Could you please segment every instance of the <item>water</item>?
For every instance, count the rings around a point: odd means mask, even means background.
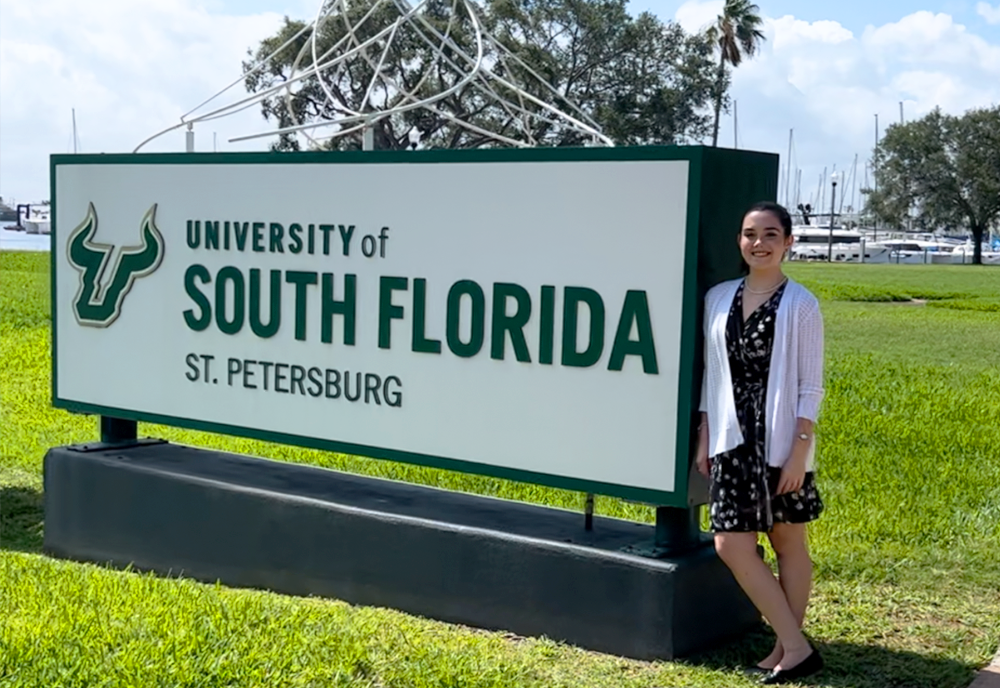
[[[50,235],[33,234],[28,234],[22,231],[9,230],[0,228],[0,250],[49,251],[51,246],[51,239]]]

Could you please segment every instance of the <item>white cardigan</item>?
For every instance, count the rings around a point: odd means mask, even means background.
[[[794,441],[797,418],[801,417],[815,422],[823,395],[823,324],[818,301],[805,287],[789,279],[778,307],[766,395],[766,443],[765,454],[768,465],[781,468],[789,458]],[[705,365],[699,411],[708,413],[709,456],[713,457],[735,448],[745,441],[737,417],[726,343],[726,328],[728,316],[742,278],[717,284],[705,296],[704,328],[705,338]],[[811,441],[806,470],[814,470],[815,441]]]

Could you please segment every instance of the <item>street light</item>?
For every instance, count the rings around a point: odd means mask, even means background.
[[[831,175],[832,190],[831,199],[831,209],[829,227],[828,260],[828,262],[832,262],[832,253],[833,235],[834,219],[835,205],[836,187],[840,177],[840,172],[833,172]]]

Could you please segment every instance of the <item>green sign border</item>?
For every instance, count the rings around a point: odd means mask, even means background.
[[[288,153],[258,152],[227,153],[62,154],[50,156],[51,216],[51,243],[52,393],[52,406],[75,413],[94,414],[360,456],[408,463],[553,487],[561,489],[613,496],[633,501],[664,506],[687,507],[691,448],[692,388],[695,365],[700,294],[697,279],[702,181],[703,147],[652,146],[612,148],[547,148],[409,151],[319,151]],[[685,161],[689,163],[679,377],[674,465],[676,490],[670,492],[507,468],[468,461],[230,425],[67,400],[57,396],[58,380],[56,243],[59,235],[57,225],[57,169],[59,165],[215,165],[315,164],[319,163],[358,164],[508,163],[543,162],[599,162],[604,161]]]

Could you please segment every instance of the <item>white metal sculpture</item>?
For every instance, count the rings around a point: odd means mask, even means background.
[[[323,0],[314,19],[270,54],[252,65],[247,73],[181,117],[181,122],[141,142],[135,152],[157,137],[185,126],[188,130],[188,150],[193,150],[193,127],[196,123],[219,119],[261,104],[264,99],[283,96],[292,125],[231,138],[231,142],[285,135],[302,136],[310,147],[320,147],[324,141],[364,131],[366,148],[372,148],[370,132],[378,120],[420,108],[500,145],[530,147],[540,144],[534,133],[540,129],[571,130],[592,145],[614,146],[613,142],[601,132],[599,126],[585,113],[485,30],[474,0],[451,0],[444,29],[436,27],[428,15],[430,0],[375,0],[359,20],[351,21],[351,0]],[[464,89],[475,89],[480,97],[499,107],[517,127],[515,132],[492,131],[440,107],[442,101]],[[219,106],[218,101],[255,71],[265,69],[278,55],[305,36],[305,42],[292,64],[290,77],[281,83]],[[389,73],[385,65],[395,40],[419,40],[433,57],[416,85],[408,88]],[[330,80],[353,66],[367,66],[373,75],[359,107],[353,107],[330,87]],[[297,119],[292,103],[298,88],[315,76],[325,99],[323,110],[333,115],[308,122]],[[421,92],[428,79],[444,70],[456,79],[449,87],[434,93]],[[317,38],[329,22],[340,22],[340,39],[324,51]],[[391,94],[391,105],[380,109],[372,104],[372,94]],[[474,49],[463,48],[453,37],[460,28]],[[516,83],[511,74],[515,74],[534,83]]]

